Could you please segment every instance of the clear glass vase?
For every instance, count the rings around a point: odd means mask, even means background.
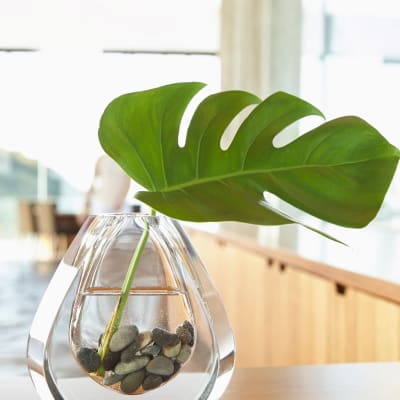
[[[27,355],[28,370],[41,399],[120,399],[130,395],[145,399],[219,399],[226,389],[233,371],[235,349],[232,332],[222,303],[207,273],[179,223],[166,217],[135,214],[106,214],[88,217],[54,274],[35,315],[28,340]],[[148,234],[122,313],[116,326],[110,331],[107,327],[121,299],[121,291],[133,255],[145,230]],[[101,353],[100,346],[106,347],[108,351]],[[111,332],[106,346],[106,332]]]

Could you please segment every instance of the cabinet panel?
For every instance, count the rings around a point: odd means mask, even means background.
[[[356,300],[356,323],[357,361],[392,361],[399,360],[399,328],[400,312],[398,306],[384,300],[376,298],[361,292],[355,292]]]
[[[288,269],[289,289],[289,294],[291,301],[289,318],[291,322],[290,330],[293,334],[292,345],[292,358],[289,364],[313,364],[326,362],[327,356],[328,330],[328,292],[329,284],[322,279],[290,268]]]
[[[375,308],[376,306],[376,332],[377,330],[376,339],[376,355],[377,361],[400,361],[400,307],[397,305],[381,299],[376,299]]]
[[[269,257],[241,248],[238,244],[220,240],[199,232],[190,232],[191,239],[212,277],[221,295],[235,334],[237,349],[237,367],[253,367],[329,363],[385,361],[400,360],[400,306],[355,289],[348,288],[341,294],[337,291],[335,282],[301,270],[291,263]]]
[[[342,362],[364,362],[387,361],[398,361],[400,357],[399,347],[400,327],[400,306],[353,289],[348,289],[343,296],[333,292],[330,298],[330,312],[332,316],[330,320],[330,337],[329,362],[333,363]]]
[[[329,321],[328,362],[333,363],[337,363],[346,362],[350,360],[357,361],[357,337],[355,333],[356,331],[357,322],[355,318],[356,310],[356,299],[355,292],[349,289],[343,294],[338,294],[335,289],[333,284],[329,294]]]

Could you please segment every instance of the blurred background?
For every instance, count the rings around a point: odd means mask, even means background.
[[[201,81],[208,84],[201,96],[223,89],[242,89],[251,91],[264,98],[279,89],[298,95],[321,109],[329,119],[346,114],[358,115],[372,124],[393,144],[400,146],[398,116],[400,86],[400,3],[395,0],[229,0],[133,0],[97,1],[3,0],[0,4],[0,333],[0,369],[12,374],[25,374],[23,358],[26,335],[35,308],[57,261],[78,228],[86,193],[92,182],[96,160],[102,153],[97,137],[98,122],[106,104],[118,95],[178,81]],[[209,229],[244,233],[266,244],[320,255],[329,253],[325,242],[309,239],[312,234],[296,227],[268,228],[227,223],[222,225],[210,224]],[[400,181],[395,176],[395,182],[387,196],[376,223],[391,235],[398,231]],[[308,118],[280,135],[283,142],[320,123],[318,119]],[[138,206],[133,197],[136,187],[132,182],[127,201],[131,208]],[[336,228],[311,220],[314,226],[336,233]],[[341,239],[350,241],[354,232],[341,230]],[[36,220],[29,219],[33,210]]]

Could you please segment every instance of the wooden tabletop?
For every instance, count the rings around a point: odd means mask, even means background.
[[[317,366],[273,367],[269,368],[237,369],[227,390],[221,400],[400,400],[400,363],[372,363],[370,364],[348,364]],[[4,378],[0,379],[1,399],[24,400],[39,400],[34,388],[28,377]],[[81,399],[92,400],[92,397],[85,396]]]
[[[333,400],[400,400],[400,363],[364,363],[362,364],[349,364],[313,366],[261,368],[236,370],[229,386],[222,400]]]

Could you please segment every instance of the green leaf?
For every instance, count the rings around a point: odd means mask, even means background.
[[[189,125],[185,146],[178,147],[178,133],[183,113],[191,99],[204,85],[200,83],[177,83],[145,91],[124,95],[111,102],[102,116],[99,131],[99,139],[105,151],[118,162],[129,175],[147,190],[139,192],[136,197],[158,211],[177,219],[196,221],[236,221],[267,225],[281,225],[297,221],[264,202],[264,192],[270,192],[296,207],[312,215],[332,223],[349,227],[363,227],[374,218],[380,207],[396,169],[400,152],[364,120],[356,117],[343,117],[325,123],[278,149],[273,144],[274,137],[297,120],[310,115],[323,115],[314,106],[290,94],[279,92],[262,101],[252,94],[241,91],[220,92],[204,99],[197,108]],[[258,104],[241,125],[228,149],[223,151],[220,146],[221,137],[232,119],[243,109],[254,104]]]

